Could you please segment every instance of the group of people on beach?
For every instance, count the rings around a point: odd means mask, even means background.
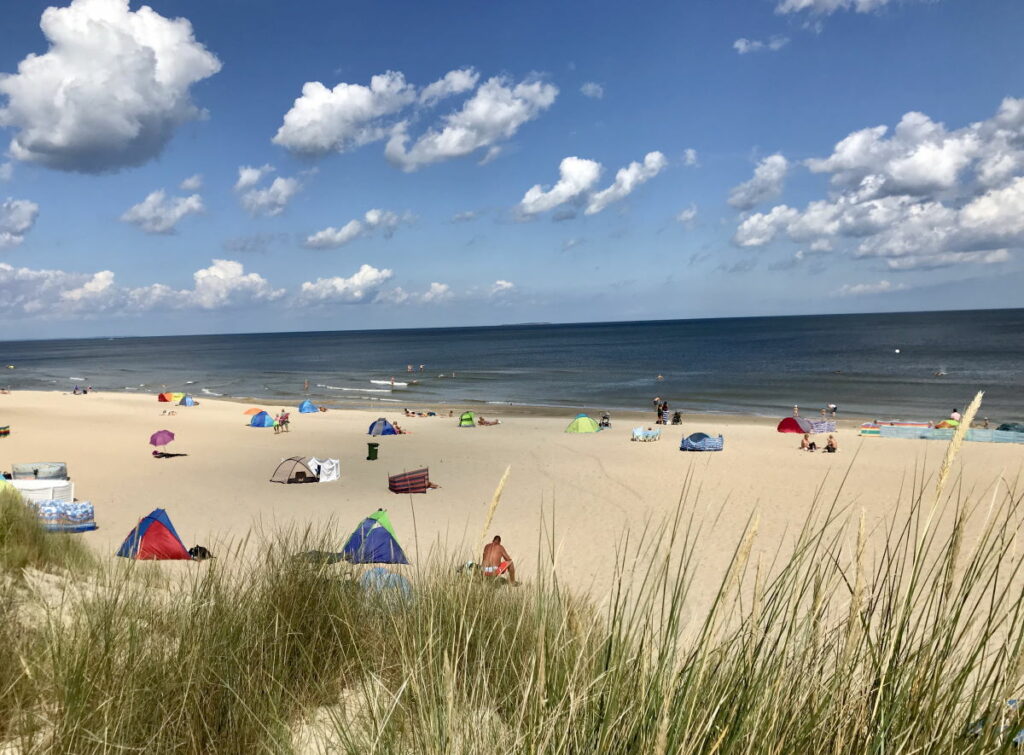
[[[282,408],[279,414],[275,415],[273,425],[274,433],[277,434],[290,431],[290,416],[289,412]]]
[[[818,450],[816,442],[810,439],[809,434],[805,433],[801,439],[800,450],[814,452]],[[821,450],[825,453],[836,453],[839,448],[834,436],[830,434],[824,446]]]
[[[837,403],[829,402],[826,406],[820,409],[819,412],[822,419],[826,418],[829,414],[835,420],[838,409]],[[795,404],[793,407],[793,417],[800,417],[800,406]]]

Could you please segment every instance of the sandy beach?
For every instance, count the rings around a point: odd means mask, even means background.
[[[291,431],[280,434],[247,426],[246,403],[210,400],[168,416],[154,395],[90,394],[21,391],[0,397],[0,414],[13,431],[0,444],[4,468],[15,462],[66,461],[78,498],[94,503],[99,530],[79,536],[100,553],[112,554],[139,518],[158,506],[167,509],[187,547],[200,542],[222,557],[252,532],[331,524],[339,547],[358,521],[378,508],[387,508],[404,549],[415,563],[436,547],[473,559],[493,492],[507,465],[512,471],[487,537],[499,533],[516,560],[521,578],[528,581],[537,573],[544,519],[554,522],[555,571],[564,585],[600,596],[609,587],[617,548],[628,531],[634,541],[647,524],[656,527],[676,510],[687,474],[693,478],[690,500],[705,521],[696,591],[715,590],[724,563],[755,510],[759,518],[758,549],[769,555],[791,541],[816,496],[831,501],[842,483],[839,503],[856,515],[863,509],[869,529],[894,511],[901,486],[909,488],[915,474],[933,475],[945,449],[945,442],[857,437],[855,421],[840,422],[838,455],[799,453],[799,436],[776,433],[773,420],[713,415],[685,417],[684,426],[667,426],[659,443],[631,443],[630,429],[648,418],[615,416],[611,430],[589,435],[564,434],[570,416],[507,416],[499,426],[462,429],[448,416],[409,418],[393,415],[410,434],[369,439],[365,431],[380,412],[347,410],[301,415],[291,407]],[[1015,479],[1024,463],[1024,445],[966,443],[961,453],[964,490],[979,492],[1003,477]],[[268,482],[280,459],[300,454],[341,459],[341,480],[326,485],[284,485]],[[388,492],[386,476],[423,466],[429,466],[432,480],[443,486],[424,495],[400,496]],[[680,436],[698,431],[726,435],[723,453],[680,453]],[[168,450],[188,455],[160,460],[151,458],[150,433],[169,428],[178,437]],[[380,442],[379,460],[366,461],[368,440]]]

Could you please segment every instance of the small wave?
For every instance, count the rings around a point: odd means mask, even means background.
[[[185,384],[188,385],[194,384],[197,381],[191,380],[189,381],[185,381]]]
[[[391,393],[391,389],[372,389],[349,387],[341,387],[322,384],[317,384],[317,387],[333,390],[338,390],[342,391],[366,393]]]
[[[72,380],[78,380],[83,381],[87,379],[83,377],[70,377],[67,379]]]
[[[213,392],[206,388],[201,388],[201,392],[207,395],[217,397],[223,396],[225,394],[217,393]]]

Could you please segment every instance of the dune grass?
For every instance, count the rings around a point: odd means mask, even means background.
[[[1019,692],[1024,671],[1024,578],[1018,538],[1023,497],[1004,480],[977,494],[964,492],[946,463],[942,485],[917,478],[892,518],[876,525],[846,506],[842,495],[816,503],[791,547],[772,558],[759,557],[756,516],[736,544],[710,605],[696,612],[691,590],[707,536],[691,486],[672,520],[651,528],[618,553],[619,579],[600,605],[562,590],[551,567],[518,591],[454,573],[458,554],[436,554],[414,571],[412,596],[364,591],[353,567],[312,565],[291,555],[323,544],[319,537],[280,535],[267,543],[258,562],[245,569],[225,568],[226,560],[192,565],[180,580],[142,579],[146,564],[120,564],[105,570],[68,619],[48,622],[30,641],[15,629],[17,616],[0,627],[0,685],[16,694],[16,703],[0,707],[0,732],[35,752],[272,753],[294,752],[475,753],[484,751],[574,753],[992,753],[1015,751],[1011,739],[1022,727],[1005,703]]]

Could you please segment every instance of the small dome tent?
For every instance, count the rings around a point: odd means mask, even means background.
[[[252,427],[263,428],[274,426],[274,419],[265,411],[260,411],[259,413],[252,415],[249,425]]]
[[[581,413],[576,416],[568,426],[565,431],[567,433],[592,433],[597,432],[601,429],[598,422],[585,414]]]
[[[197,404],[191,395],[186,394],[178,403],[179,406],[183,406],[190,407],[197,405]]]
[[[158,402],[162,402],[169,403],[173,401],[173,394],[169,393],[160,393],[157,398]]]
[[[465,411],[460,416],[458,425],[461,429],[467,427],[471,428],[476,426],[475,421],[475,414],[471,411]]]
[[[284,484],[314,482],[319,481],[319,472],[312,465],[309,457],[291,457],[282,461],[278,466],[270,479],[271,482],[286,483]]]
[[[139,560],[192,560],[164,509],[158,508],[143,518],[129,534],[117,552],[116,556]]]
[[[343,558],[351,563],[360,564],[379,563],[408,564],[409,562],[398,542],[386,511],[379,508],[375,513],[363,520],[347,541],[342,551]]]
[[[317,408],[309,399],[305,399],[298,407],[298,413],[314,413],[319,412]]]
[[[368,430],[368,434],[372,436],[391,435],[398,435],[393,425],[384,418],[378,418],[378,419],[369,426]]]

